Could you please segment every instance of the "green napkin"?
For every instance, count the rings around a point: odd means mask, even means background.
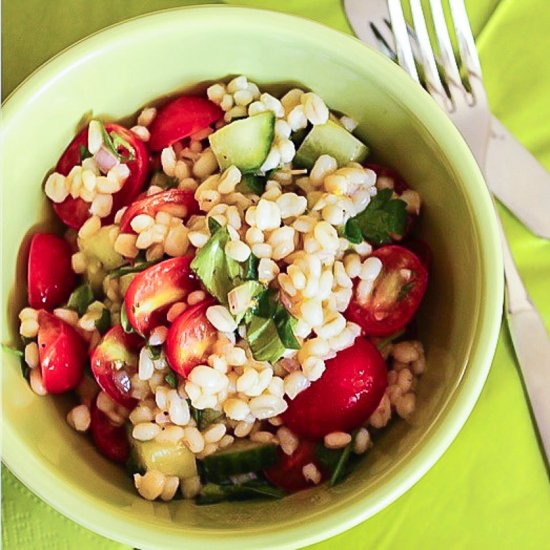
[[[550,547],[550,493],[544,463],[536,439],[508,335],[503,328],[490,375],[479,401],[464,428],[440,461],[404,496],[368,521],[334,538],[318,544],[311,548],[377,549],[492,549],[537,550]],[[471,0],[466,2],[478,43],[489,99],[494,112],[523,143],[550,169],[550,103],[547,98],[550,87],[550,11],[545,0]],[[156,9],[200,2],[123,0],[72,0],[70,14],[86,14],[69,22],[65,2],[59,0],[18,2],[5,0],[2,7],[3,78],[3,97],[34,68],[62,48],[87,34],[119,20]],[[2,472],[3,501],[2,506],[3,545],[8,550],[73,548],[113,550],[126,547],[93,534],[60,515],[29,492],[4,468]],[[548,284],[550,269],[550,242],[534,237],[504,209],[500,208],[508,236],[521,273],[550,330],[550,296]],[[244,0],[230,3],[268,8],[309,17],[346,32],[351,32],[338,0]]]

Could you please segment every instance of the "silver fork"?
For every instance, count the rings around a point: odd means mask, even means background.
[[[422,83],[416,65],[423,70],[424,87],[446,112],[463,135],[480,167],[484,172],[487,147],[490,135],[491,115],[483,83],[480,63],[463,0],[449,0],[455,33],[458,42],[460,62],[465,71],[468,87],[463,83],[452,46],[442,8],[441,0],[429,0],[439,52],[436,60],[427,30],[426,22],[420,0],[409,0],[414,28],[407,27],[400,0],[386,0],[391,22],[384,20],[378,24],[370,23],[381,44],[386,44],[385,53],[391,52],[391,43],[395,43],[395,51],[398,62],[417,82]],[[550,387],[550,341],[542,319],[529,297],[515,264],[498,215],[495,209],[503,251],[506,286],[506,314],[509,329],[541,441],[546,455],[547,463],[550,463],[550,401],[547,397],[547,391]]]

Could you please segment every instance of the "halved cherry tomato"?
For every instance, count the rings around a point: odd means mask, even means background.
[[[121,405],[130,409],[135,406],[136,400],[130,395],[131,389],[130,377],[137,371],[139,346],[144,342],[140,337],[135,334],[125,333],[121,325],[114,325],[103,337],[100,343],[94,350],[90,359],[92,373],[101,389],[105,392],[115,401]]]
[[[406,248],[396,245],[390,245],[379,248],[371,255],[380,259],[382,263],[382,270],[374,282],[372,290],[366,299],[362,302],[357,295],[357,285],[354,291],[354,296],[345,314],[347,318],[359,324],[367,336],[388,336],[404,328],[414,315],[418,308],[425,293],[428,279],[428,272],[416,255]]]
[[[169,306],[184,299],[192,291],[198,289],[198,282],[190,268],[192,256],[186,256],[169,259],[156,264],[141,272],[132,280],[126,292],[124,304],[129,322],[139,334],[147,335],[151,329],[161,323],[163,314]]]
[[[166,354],[170,367],[185,378],[195,366],[203,362],[210,348],[217,338],[217,332],[206,317],[206,310],[214,301],[206,300],[187,309],[174,321],[169,330],[165,345]]]
[[[288,408],[282,415],[283,422],[293,431],[302,437],[313,439],[319,439],[334,431],[350,432],[364,423],[380,403],[387,385],[387,374],[386,363],[374,345],[365,339],[359,337],[352,346],[339,352],[335,357],[326,362],[326,369],[321,378],[289,402]]]
[[[110,223],[119,209],[133,201],[139,194],[147,176],[148,170],[149,157],[147,149],[143,142],[131,131],[117,124],[110,123],[105,125],[105,129],[109,133],[115,132],[125,139],[135,150],[135,159],[126,163],[131,172],[120,191],[113,195],[113,205],[111,215],[105,219],[105,223]],[[53,203],[54,209],[61,220],[70,227],[77,229],[91,216],[89,210],[90,204],[79,198],[75,199],[70,196],[61,203]],[[76,136],[63,153],[56,166],[56,171],[64,175],[68,175],[71,169],[82,162],[81,153],[81,147],[87,148],[88,127],[86,127]]]
[[[130,224],[134,217],[140,214],[146,214],[153,217],[160,211],[164,211],[182,218],[186,218],[198,212],[199,208],[192,191],[188,190],[170,189],[135,201],[128,207],[121,219],[120,224],[120,228],[121,232],[133,232]]]
[[[72,326],[44,310],[39,310],[38,315],[38,322],[39,326],[38,337],[39,358],[43,384],[48,393],[61,393],[75,388],[81,380],[88,357],[85,342]]]
[[[158,151],[180,140],[204,129],[221,118],[224,114],[220,107],[206,98],[198,96],[181,96],[169,102],[160,108],[149,129],[151,134],[149,145],[152,151]]]
[[[117,426],[112,423],[106,414],[97,407],[95,399],[91,408],[91,416],[90,431],[94,442],[100,453],[109,459],[117,463],[125,463],[129,456],[129,444],[124,426]]]
[[[57,235],[46,233],[38,233],[33,236],[31,241],[28,260],[27,282],[28,286],[28,301],[30,306],[36,309],[44,308],[49,311],[65,302],[76,285],[76,277],[71,266],[71,248],[67,241]]]
[[[313,483],[307,481],[303,474],[303,467],[312,462],[322,474],[322,480],[328,477],[327,473],[317,460],[315,450],[317,443],[310,440],[303,439],[292,455],[288,455],[283,452],[281,448],[278,449],[278,461],[272,466],[264,470],[265,477],[273,484],[288,493],[293,493],[313,486]]]

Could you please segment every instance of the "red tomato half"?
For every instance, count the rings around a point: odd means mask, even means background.
[[[91,408],[91,416],[90,431],[94,442],[98,450],[106,457],[114,462],[123,464],[128,460],[130,450],[126,432],[124,426],[116,426],[112,424],[107,415],[97,408],[95,399]]]
[[[149,128],[151,136],[149,141],[149,145],[152,151],[159,151],[182,139],[202,130],[218,120],[223,116],[223,112],[219,106],[203,97],[195,96],[181,96],[169,102],[160,108],[153,122]]]
[[[418,308],[425,293],[428,279],[428,272],[416,255],[406,248],[396,245],[390,245],[379,248],[371,255],[380,259],[382,263],[382,270],[374,282],[372,290],[364,302],[357,297],[357,281],[352,300],[346,312],[346,317],[360,325],[367,336],[388,336],[404,328],[414,315]]]
[[[125,333],[121,325],[114,325],[103,337],[100,343],[94,350],[90,359],[92,373],[101,389],[119,404],[130,409],[135,406],[136,400],[130,395],[131,391],[130,377],[137,371],[139,346],[144,342],[138,335]]]
[[[111,215],[105,219],[105,223],[110,223],[119,209],[133,201],[138,195],[145,181],[148,171],[149,155],[146,147],[142,141],[129,130],[117,124],[104,124],[108,133],[115,132],[125,139],[135,150],[135,159],[126,163],[130,171],[130,175],[119,192],[113,195],[113,206]],[[90,217],[89,204],[80,198],[74,199],[70,196],[61,203],[53,203],[54,209],[59,217],[67,226],[77,229]],[[75,165],[82,164],[81,148],[87,146],[88,127],[85,127],[72,141],[62,155],[57,164],[56,171],[66,176]]]
[[[166,341],[165,348],[168,361],[173,370],[185,378],[195,366],[203,362],[217,337],[217,332],[206,317],[206,310],[214,301],[206,300],[186,310],[174,321],[169,330]]]
[[[288,409],[282,415],[283,422],[299,436],[312,439],[319,439],[334,431],[350,432],[363,424],[377,407],[383,396],[387,383],[386,363],[374,345],[365,339],[359,337],[352,346],[338,353],[336,357],[326,362],[326,369],[321,378],[313,383],[293,400],[289,401]]]
[[[140,214],[146,214],[154,217],[159,211],[164,211],[182,218],[186,218],[199,212],[198,204],[194,198],[194,193],[189,190],[171,189],[148,196],[133,202],[125,212],[120,221],[120,228],[121,232],[125,232],[134,233],[130,225],[133,218]]]
[[[310,463],[314,463],[321,473],[323,480],[327,478],[327,473],[322,467],[316,459],[315,450],[317,443],[310,440],[301,440],[299,445],[295,452],[290,456],[286,454],[279,447],[278,452],[278,461],[272,466],[264,471],[265,476],[272,484],[288,493],[292,493],[314,486],[304,478],[303,471],[303,467]]]
[[[81,379],[88,356],[85,342],[72,326],[44,310],[40,310],[38,314],[38,342],[40,365],[44,387],[50,393],[57,394],[73,389],[77,386]]]
[[[54,234],[38,233],[33,236],[31,241],[28,260],[27,282],[28,286],[28,301],[30,306],[36,309],[44,308],[49,311],[65,302],[76,285],[76,277],[71,266],[71,258],[72,252],[69,244],[62,238]]]
[[[146,335],[156,326],[163,322],[162,317],[169,306],[184,299],[192,291],[198,289],[198,282],[190,268],[192,256],[186,256],[166,260],[152,266],[135,276],[127,290],[124,304],[129,322],[139,334]]]

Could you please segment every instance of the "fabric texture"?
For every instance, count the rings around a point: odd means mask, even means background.
[[[536,437],[507,329],[503,326],[491,371],[481,397],[464,428],[440,461],[409,491],[394,503],[361,525],[310,548],[403,549],[510,549],[537,550],[550,547],[550,494],[547,475]],[[548,98],[550,87],[550,10],[546,0],[471,0],[466,2],[479,48],[489,100],[495,114],[534,154],[550,171],[550,102]],[[70,2],[59,0],[5,0],[2,5],[2,81],[4,98],[31,71],[58,51],[94,31],[132,16],[163,8],[201,2],[176,0],[93,1],[74,0]],[[128,547],[98,536],[65,518],[36,497],[3,467],[2,476],[2,541],[7,550],[80,548],[114,550]],[[550,242],[535,237],[504,208],[499,208],[505,228],[522,276],[550,331]],[[230,3],[274,9],[314,19],[345,32],[351,32],[339,0],[244,0]]]

